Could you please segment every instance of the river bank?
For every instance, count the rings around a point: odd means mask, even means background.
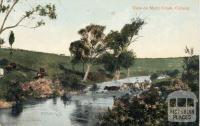
[[[8,102],[4,100],[0,99],[0,109],[6,109],[11,108],[14,102]]]
[[[33,100],[29,99],[28,102],[23,103],[23,109],[19,115],[15,115],[14,117],[11,113],[11,109],[0,109],[0,123],[4,126],[40,126],[53,126],[57,125],[62,126],[94,126],[98,120],[97,121],[97,117],[100,113],[104,113],[108,108],[112,108],[114,103],[113,96],[117,97],[125,94],[128,92],[120,91],[102,91],[105,86],[110,86],[115,85],[119,86],[124,82],[126,82],[126,80],[122,79],[123,80],[105,82],[103,83],[99,83],[96,85],[100,88],[99,89],[98,91],[86,91],[86,93],[74,95],[73,94],[70,101],[64,101],[59,97],[42,100]],[[134,81],[132,82],[139,81],[139,82],[150,79],[149,78],[149,76],[146,76],[142,77],[136,77],[128,78],[129,81]]]

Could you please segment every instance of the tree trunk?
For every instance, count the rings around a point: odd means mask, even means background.
[[[12,48],[12,44],[10,50],[10,58],[12,59],[13,52]]]
[[[85,70],[85,63],[83,61],[82,66],[82,71],[84,74]]]
[[[87,78],[90,71],[91,64],[87,64],[87,68],[84,76],[83,81],[87,81]]]
[[[120,78],[120,69],[117,69],[115,72],[114,78],[112,79],[116,80],[119,80]]]
[[[130,77],[130,70],[131,69],[127,68],[127,77]]]

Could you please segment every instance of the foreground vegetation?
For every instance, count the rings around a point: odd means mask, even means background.
[[[194,122],[188,122],[184,123],[172,122],[167,121],[167,106],[166,99],[169,94],[175,91],[185,90],[186,91],[192,91],[198,98],[199,92],[198,84],[199,80],[199,56],[193,55],[193,49],[188,49],[186,46],[186,53],[190,55],[184,58],[184,63],[183,67],[184,71],[179,76],[176,71],[174,72],[166,72],[170,75],[166,78],[162,79],[157,79],[156,73],[152,74],[151,78],[153,82],[151,87],[149,90],[145,91],[138,95],[130,94],[125,95],[118,98],[114,98],[114,103],[113,107],[104,113],[99,115],[99,121],[96,125],[103,126],[124,126],[122,125],[129,126],[165,126],[169,125],[176,126],[180,126],[184,125],[189,126],[199,126],[199,109],[197,106],[197,120]]]

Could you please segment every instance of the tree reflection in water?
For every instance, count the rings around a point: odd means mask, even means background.
[[[11,112],[12,116],[19,116],[23,111],[23,102],[21,100],[17,100],[19,101],[16,101],[16,104],[12,106],[12,108]]]
[[[58,98],[54,97],[53,97],[52,101],[53,99],[53,104],[56,105],[57,103],[57,99]]]
[[[91,104],[92,103],[84,103],[77,100],[78,101],[74,101],[74,102],[76,106],[76,107],[75,111],[71,114],[71,118],[72,122],[79,122],[81,124],[89,126],[93,126],[95,124],[96,120],[95,113],[96,115],[94,108]]]

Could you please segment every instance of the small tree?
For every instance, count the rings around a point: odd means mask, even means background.
[[[10,50],[10,55],[12,58],[13,51],[12,46],[15,40],[15,36],[13,31],[11,31],[9,36],[9,40]]]

